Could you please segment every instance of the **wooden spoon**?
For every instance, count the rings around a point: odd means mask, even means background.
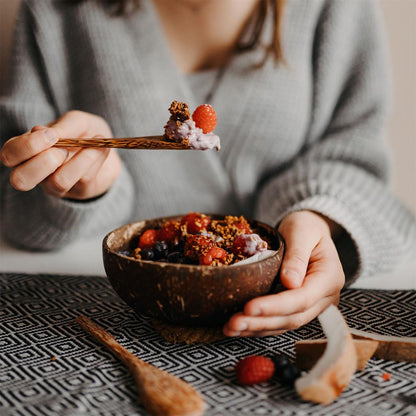
[[[80,147],[84,148],[89,147],[101,148],[105,147],[110,148],[145,149],[154,150],[160,149],[179,150],[190,150],[189,146],[183,143],[164,140],[164,136],[146,136],[142,137],[116,138],[60,138],[54,146],[57,147]]]
[[[112,352],[127,366],[134,379],[141,400],[144,406],[150,414],[158,416],[198,416],[204,413],[205,405],[203,400],[196,390],[187,383],[180,379],[138,358],[122,346],[107,332],[88,318],[84,316],[80,316],[75,319],[81,327]]]

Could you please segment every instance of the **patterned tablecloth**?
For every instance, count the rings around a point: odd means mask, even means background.
[[[105,278],[96,277],[10,274],[0,274],[0,416],[50,415],[127,416],[147,414],[138,399],[133,381],[125,367],[109,352],[81,330],[74,320],[80,314],[86,315],[108,330],[124,346],[143,359],[189,382],[201,393],[207,404],[206,416],[229,415],[304,415],[371,416],[416,415],[416,364],[371,359],[365,370],[356,373],[352,381],[337,400],[327,407],[301,401],[292,389],[281,386],[275,381],[248,387],[238,386],[234,373],[234,366],[238,359],[253,354],[270,354],[284,352],[293,358],[295,340],[323,336],[319,324],[316,320],[302,328],[280,336],[228,339],[209,344],[177,345],[165,341],[154,329],[150,320],[136,315],[116,295]],[[384,334],[416,337],[416,291],[387,291],[350,289],[343,292],[340,308],[352,328]],[[391,379],[387,381],[381,376],[386,372],[391,374]]]

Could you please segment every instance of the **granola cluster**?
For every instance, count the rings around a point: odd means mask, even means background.
[[[184,138],[179,137],[178,132],[182,125],[184,121],[189,120],[191,116],[189,108],[187,104],[183,102],[173,101],[169,107],[170,117],[167,123],[164,127],[165,131],[164,135],[166,140],[178,142],[188,145],[189,143],[189,138],[183,137]]]
[[[251,227],[246,219],[242,216],[226,216],[224,220],[213,220],[210,227],[213,233],[219,236],[223,239],[223,247],[227,250],[232,250],[234,240],[238,235],[243,234],[248,234],[252,233]]]
[[[183,121],[188,120],[191,116],[190,110],[189,109],[188,104],[187,104],[183,102],[179,102],[175,100],[171,104],[169,108],[169,111],[171,115],[170,118],[172,120],[176,120]]]

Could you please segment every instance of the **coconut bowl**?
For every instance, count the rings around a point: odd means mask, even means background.
[[[133,250],[137,247],[140,234],[148,228],[158,228],[166,221],[180,219],[183,215],[159,218],[131,223],[118,228],[107,234],[103,241],[103,260],[106,273],[111,284],[117,294],[139,314],[151,316],[159,320],[183,326],[221,326],[234,313],[241,310],[246,302],[253,298],[278,291],[280,286],[278,274],[284,251],[283,239],[273,227],[257,221],[248,220],[253,230],[269,242],[270,248],[276,252],[264,259],[248,264],[225,266],[204,266],[140,260],[133,257]],[[209,215],[213,219],[223,219],[225,216]]]

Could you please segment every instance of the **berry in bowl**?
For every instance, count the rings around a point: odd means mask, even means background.
[[[279,286],[278,274],[284,250],[284,243],[276,229],[260,222],[234,216],[208,215],[194,212],[183,215],[146,220],[125,225],[107,234],[103,241],[103,258],[105,270],[111,284],[118,295],[139,314],[148,315],[163,321],[186,326],[220,326],[234,313],[241,310],[248,300],[278,290]]]

